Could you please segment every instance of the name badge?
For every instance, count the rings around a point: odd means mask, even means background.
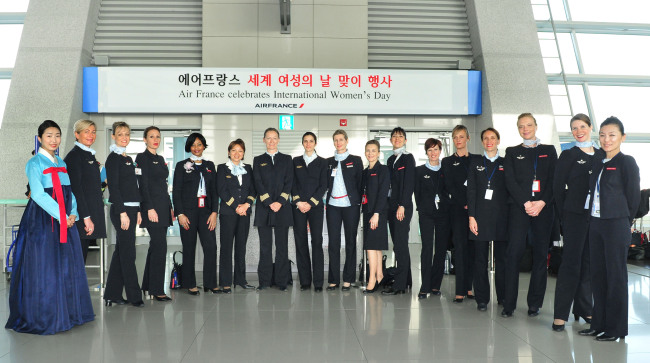
[[[361,204],[367,204],[367,197],[364,193],[364,195],[362,195],[362,199]]]
[[[199,197],[198,200],[198,207],[200,208],[204,208],[205,206],[205,197]]]
[[[486,189],[485,195],[485,199],[487,200],[491,200],[492,199],[493,191],[492,189]]]
[[[331,176],[334,177],[336,176],[337,170],[335,167],[333,170],[332,168]]]
[[[585,201],[584,209],[589,209],[590,198],[590,194],[588,194],[586,198],[586,203]]]
[[[540,180],[534,180],[532,184],[532,192],[539,192],[541,191],[541,187]]]
[[[142,173],[141,168],[135,168],[135,174],[138,175],[142,175]]]

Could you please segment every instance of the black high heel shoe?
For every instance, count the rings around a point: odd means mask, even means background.
[[[217,288],[212,289],[205,287],[204,288],[204,292],[211,292],[213,294],[219,294],[223,292],[221,289]]]
[[[578,314],[574,314],[575,321],[578,322],[581,317],[587,323],[591,324],[592,319],[587,317],[584,317]]]
[[[128,302],[127,301],[123,299],[115,300],[105,299],[105,306],[112,306],[112,304],[120,305],[124,305]]]
[[[255,287],[251,285],[247,284],[239,284],[237,285],[236,283],[235,287],[239,286],[240,287],[244,289],[255,289]]]
[[[197,287],[197,290],[191,291],[193,290],[188,289],[188,294],[195,296],[197,296],[201,293],[200,292]]]
[[[426,299],[427,297],[427,293],[425,292],[419,292],[417,296],[418,299],[423,300],[421,299]]]
[[[367,289],[369,288],[364,289],[363,292],[364,294],[368,294],[376,292],[378,290],[379,284],[376,282],[374,287],[371,289]]]
[[[223,287],[220,291],[222,292],[220,293],[226,294],[230,294],[232,293],[232,289],[229,287]]]
[[[328,291],[332,291],[336,290],[339,286],[339,284],[335,284],[331,286],[329,286],[325,289]]]
[[[163,302],[165,301],[169,301],[173,300],[169,297],[170,296],[164,295],[162,297],[155,295],[150,295],[151,297],[157,301]]]
[[[561,332],[565,330],[565,324],[557,325],[554,322],[552,325],[552,330],[556,332]]]
[[[623,339],[626,337],[610,336],[606,334],[602,334],[602,335],[596,337],[595,340],[598,341],[615,341],[619,339]]]
[[[132,303],[133,306],[136,307],[144,307],[145,305],[143,301],[141,300],[142,301],[137,301]]]

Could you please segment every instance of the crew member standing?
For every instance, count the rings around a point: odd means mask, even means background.
[[[529,113],[524,113],[518,116],[517,126],[524,143],[517,146],[507,148],[505,160],[506,185],[509,193],[509,228],[508,245],[506,253],[506,285],[504,307],[501,316],[511,317],[516,307],[519,282],[519,263],[526,247],[527,235],[532,245],[532,255],[533,265],[527,298],[528,316],[533,317],[538,315],[544,299],[547,279],[547,257],[554,218],[552,185],[557,157],[555,147],[551,145],[542,145],[540,140],[536,137],[537,125],[535,118]]]
[[[571,130],[576,142],[575,146],[562,152],[558,160],[554,177],[553,189],[556,206],[556,212],[559,213],[564,238],[563,242],[562,261],[560,265],[556,282],[554,309],[554,321],[551,328],[555,331],[563,331],[568,320],[572,304],[576,322],[581,317],[590,324],[593,310],[589,260],[588,233],[590,216],[586,199],[589,192],[589,181],[593,165],[595,150],[591,141],[592,127],[589,117],[584,114],[577,114],[570,121]]]
[[[450,214],[453,244],[455,251],[455,271],[456,289],[455,303],[462,303],[465,297],[474,298],[471,292],[472,288],[474,256],[474,244],[468,242],[469,229],[468,224],[469,218],[467,208],[467,178],[470,161],[473,155],[468,152],[467,145],[470,139],[468,129],[463,125],[457,125],[451,133],[456,151],[453,155],[446,157],[442,160],[442,167],[446,188],[450,195]]]
[[[256,191],[258,195],[254,225],[258,227],[260,246],[260,254],[258,268],[259,283],[258,290],[262,290],[271,286],[272,280],[281,291],[286,291],[290,278],[291,271],[288,256],[288,229],[293,223],[290,199],[293,177],[293,165],[291,157],[278,151],[279,133],[276,128],[266,128],[263,139],[266,146],[266,152],[254,158],[254,167],[253,172]],[[272,256],[273,234],[275,238],[275,265],[274,267]]]
[[[639,169],[634,158],[619,151],[621,144],[625,139],[624,126],[618,118],[612,116],[601,123],[599,134],[600,145],[605,155],[601,152],[595,157],[593,172],[590,179],[590,207],[591,219],[589,229],[590,267],[594,301],[591,328],[579,331],[579,335],[595,336],[597,341],[613,341],[628,335],[628,303],[627,258],[631,236],[631,225],[640,203],[640,178]]]
[[[305,153],[293,159],[293,169],[294,175],[292,191],[292,196],[294,227],[293,226],[295,240],[297,265],[301,291],[309,289],[313,281],[315,292],[321,292],[324,278],[324,257],[322,241],[324,210],[323,197],[327,189],[327,161],[316,154],[315,147],[317,143],[316,134],[307,131],[302,138],[302,143]],[[311,235],[312,259],[309,255],[308,228]]]
[[[470,238],[475,245],[474,276],[474,286],[478,311],[486,311],[490,298],[490,287],[488,274],[489,244],[492,240],[496,267],[495,280],[497,300],[500,304],[504,300],[505,291],[504,276],[506,263],[505,254],[507,242],[507,229],[508,195],[505,183],[504,160],[498,154],[498,146],[500,142],[500,134],[494,128],[488,128],[481,132],[481,138],[484,149],[483,157],[472,159],[469,167],[467,192]]]
[[[412,198],[415,182],[415,158],[405,150],[407,141],[405,129],[398,127],[392,130],[390,139],[393,146],[393,153],[386,162],[390,172],[390,182],[388,222],[396,260],[397,269],[393,285],[387,290],[381,292],[385,295],[391,295],[404,294],[407,287],[408,277],[410,273],[410,257],[408,244],[411,218],[413,214],[413,205]]]
[[[363,166],[360,156],[351,155],[347,149],[348,141],[348,134],[343,130],[336,130],[333,135],[333,141],[336,151],[335,156],[328,158],[328,188],[326,216],[328,233],[329,270],[327,291],[331,291],[339,287],[340,275],[341,224],[343,224],[345,235],[345,263],[343,273],[343,282],[342,291],[349,291],[352,282],[356,281],[356,246],[357,230],[360,218],[361,189]]]

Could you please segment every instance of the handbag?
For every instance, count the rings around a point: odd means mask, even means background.
[[[181,263],[177,263],[175,257],[178,252],[182,255],[182,251],[175,251],[173,255],[173,267],[171,272],[170,283],[170,289],[181,289],[182,273],[182,265]]]

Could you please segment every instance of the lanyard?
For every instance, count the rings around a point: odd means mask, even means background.
[[[492,172],[489,177],[487,177],[488,180],[487,189],[490,189],[490,186],[491,180],[498,166],[498,164],[496,161],[498,161],[498,157],[497,160],[495,160],[495,165]],[[483,158],[486,175],[486,177],[488,173],[487,169],[488,170],[486,161],[486,157],[484,156]]]
[[[537,180],[536,173],[536,171],[538,163],[539,153],[537,153],[537,154],[534,161],[534,180]]]

